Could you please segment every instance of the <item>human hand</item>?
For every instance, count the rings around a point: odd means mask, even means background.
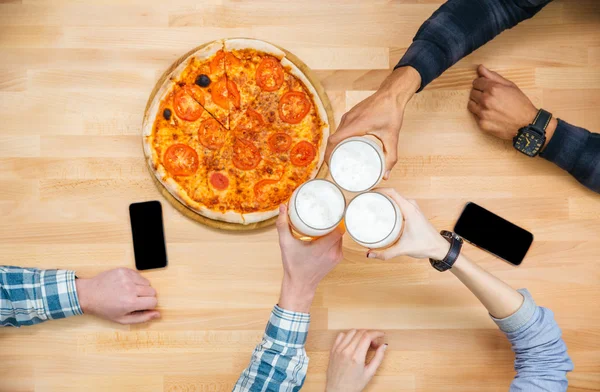
[[[311,242],[302,241],[293,237],[290,229],[286,205],[281,205],[279,212],[279,217],[276,224],[278,233],[284,272],[279,306],[287,310],[308,313],[318,284],[343,258],[342,249],[342,229],[338,228],[329,234]]]
[[[468,110],[476,116],[479,127],[484,131],[492,135],[505,140],[512,140],[517,134],[519,129],[532,123],[537,114],[538,110],[524,93],[512,82],[504,78],[497,73],[489,70],[481,64],[477,70],[479,77],[473,81],[473,87],[471,91],[468,106]]]
[[[432,258],[439,261],[445,257],[449,249],[449,244],[439,233],[422,213],[416,201],[412,200],[407,200],[398,194],[394,189],[388,188],[381,188],[375,190],[392,198],[399,206],[405,219],[405,225],[402,236],[398,242],[389,248],[382,250],[369,250],[366,257],[386,260],[401,255],[405,255],[416,258]]]
[[[150,286],[150,282],[136,271],[125,268],[119,268],[106,271],[90,279],[76,279],[77,292],[81,308],[85,314],[90,314],[122,324],[132,324],[146,322],[160,317],[160,313],[154,309],[157,305],[156,290]]]
[[[343,116],[336,132],[329,137],[326,153],[327,162],[335,146],[343,140],[353,136],[371,135],[376,137],[382,142],[386,158],[384,179],[388,179],[391,170],[397,161],[398,136],[402,125],[405,106],[420,86],[421,80],[420,74],[413,67],[408,66],[395,69],[384,81],[375,93],[355,106]]]
[[[385,333],[377,331],[352,330],[347,333],[340,333],[337,338],[331,351],[327,373],[326,392],[359,392],[363,390],[374,376],[377,370],[382,363],[387,346],[380,341]],[[375,355],[367,365],[366,358],[369,347],[372,347],[376,349]]]

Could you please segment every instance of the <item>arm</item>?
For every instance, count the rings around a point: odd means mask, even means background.
[[[121,268],[102,273],[91,279],[76,279],[74,271],[62,270],[45,270],[5,266],[0,266],[0,326],[27,326],[37,324],[52,319],[58,319],[86,313],[124,324],[140,323],[158,318],[160,314],[154,309],[157,303],[155,290],[150,286],[150,282],[133,270]]]
[[[0,266],[0,326],[12,326],[16,327],[34,325],[52,319],[58,319],[83,314],[77,295],[74,271],[62,270],[41,270],[32,268],[28,269],[8,266]]]
[[[416,69],[421,77],[421,83],[419,91],[458,61],[489,41],[506,29],[510,29],[522,21],[532,17],[552,0],[480,0],[476,1],[468,0],[449,0],[438,9],[419,29],[411,45],[396,67],[410,66]]]
[[[528,391],[541,390],[566,391],[568,384],[566,373],[573,370],[573,365],[567,353],[567,348],[561,336],[561,331],[554,319],[552,311],[537,306],[528,291],[523,289],[516,291],[508,285],[473,263],[465,256],[461,255],[451,270],[456,277],[479,299],[489,312],[492,318],[509,339],[516,356],[514,365],[517,374],[511,385],[511,391]]]
[[[308,359],[305,348],[310,320],[309,312],[318,284],[342,259],[342,231],[338,229],[328,235],[311,242],[305,242],[295,239],[290,231],[286,206],[281,206],[277,225],[284,272],[279,302],[272,312],[261,343],[255,348],[248,367],[243,371],[234,388],[233,392],[242,392],[259,390],[276,391],[297,391],[303,386],[308,366]]]
[[[538,110],[524,93],[519,89],[517,85],[483,66],[478,66],[479,77],[473,81],[468,108],[476,117],[479,127],[484,131],[505,140],[511,140],[516,136],[519,129],[531,123],[537,114]],[[553,117],[546,130],[546,143],[542,150],[540,156],[557,165],[571,174],[581,183],[593,191],[600,193],[600,134],[590,132]]]
[[[343,116],[336,132],[329,137],[326,153],[326,160],[328,160],[335,146],[346,138],[354,136],[372,135],[381,140],[386,154],[386,171],[383,178],[387,180],[393,167],[397,161],[398,140],[406,106],[414,94],[419,91],[448,68],[462,58],[490,40],[503,31],[534,15],[552,0],[449,0],[438,9],[419,29],[412,44],[393,71],[383,82],[375,93],[358,104]]]
[[[565,344],[561,337],[561,332],[555,321],[550,310],[536,306],[528,292],[524,290],[516,291],[508,285],[470,261],[466,256],[460,254],[451,271],[480,301],[486,308],[494,320],[510,341],[516,356],[515,363],[516,376],[512,384],[511,391],[566,390],[567,386],[566,373],[574,368],[567,353]],[[406,219],[405,231],[397,244],[383,251],[369,251],[368,257],[387,259],[400,255],[406,255],[417,258],[430,258],[442,260],[448,252],[449,244],[439,235],[437,231],[427,220],[414,201],[407,201],[393,190],[381,190],[394,199],[399,205]]]

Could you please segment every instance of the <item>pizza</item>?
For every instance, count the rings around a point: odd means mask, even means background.
[[[321,99],[305,74],[278,48],[263,41],[248,39],[228,39],[210,43],[188,56],[166,77],[149,104],[143,123],[143,146],[150,168],[156,177],[174,197],[194,212],[211,219],[241,224],[255,223],[277,216],[279,204],[287,202],[294,190],[303,183],[315,177],[323,161],[329,127],[327,115]]]

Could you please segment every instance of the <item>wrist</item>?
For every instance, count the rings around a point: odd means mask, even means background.
[[[428,257],[434,260],[443,260],[447,255],[450,249],[451,244],[443,237],[441,235],[437,235],[435,240],[429,252],[429,256]]]
[[[279,307],[289,311],[305,313],[309,313],[316,291],[316,287],[312,287],[312,285],[308,285],[295,282],[287,276],[284,276],[281,291],[280,298],[278,303]]]
[[[418,71],[414,68],[410,66],[404,66],[396,69],[390,74],[382,84],[381,88],[386,89],[392,93],[398,106],[404,107],[421,86],[421,77]]]
[[[81,279],[79,278],[75,280],[76,290],[80,307],[84,314],[91,314],[93,313],[90,307],[89,294],[88,296],[89,290],[89,279]]]

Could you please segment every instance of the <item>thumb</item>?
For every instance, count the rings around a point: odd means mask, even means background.
[[[287,205],[283,204],[279,208],[279,216],[276,222],[277,229],[280,240],[288,240],[293,238],[290,230],[287,210]]]
[[[374,376],[377,370],[383,361],[385,352],[387,349],[388,345],[387,343],[382,345],[376,350],[376,351],[374,356],[370,362],[366,367],[367,374],[371,376],[371,377]]]
[[[122,324],[134,324],[147,322],[151,320],[156,319],[160,317],[160,312],[153,310],[147,310],[145,311],[139,311],[128,314],[121,318],[119,321]]]
[[[486,67],[482,64],[478,66],[477,71],[479,76],[484,77],[491,80],[504,85],[508,86],[512,86],[514,84],[513,83],[503,77],[499,74],[486,68]]]
[[[367,258],[371,258],[371,259],[375,258],[381,260],[388,260],[392,258],[400,255],[400,254],[394,245],[393,247],[383,250],[369,250],[367,253]]]

